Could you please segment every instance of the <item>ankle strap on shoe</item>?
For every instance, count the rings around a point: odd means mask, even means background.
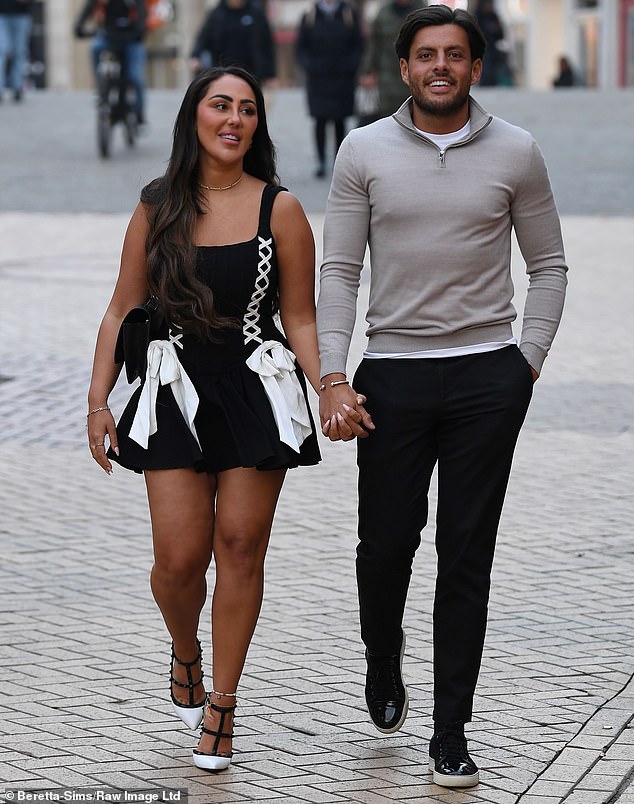
[[[237,707],[237,703],[229,706],[221,706],[212,702],[213,701],[207,700],[207,708],[214,711],[225,714],[234,712]]]
[[[196,641],[198,652],[197,656],[190,662],[184,661],[178,658],[175,653],[174,648],[173,641],[171,647],[172,659],[182,666],[189,668],[201,661],[202,657],[202,649],[200,641],[197,638]]]
[[[207,694],[207,705],[209,709],[222,713],[229,713],[234,712],[237,706],[237,701],[231,705],[225,706],[215,703],[212,699],[212,695],[219,696],[217,697],[226,696],[232,698],[237,699],[237,693],[224,693],[213,690]]]
[[[237,701],[231,705],[224,706],[219,703],[215,703],[212,699],[212,695],[220,696],[225,694],[229,697],[237,698],[237,693],[220,693],[216,691],[211,691],[213,692],[207,693],[206,702],[208,709],[223,713],[229,713],[234,712],[237,706]]]

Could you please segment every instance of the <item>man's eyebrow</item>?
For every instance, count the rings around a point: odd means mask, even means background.
[[[467,47],[461,44],[452,44],[442,48],[429,46],[421,46],[416,49],[416,52],[434,52],[440,49],[447,50],[458,50],[465,51]]]

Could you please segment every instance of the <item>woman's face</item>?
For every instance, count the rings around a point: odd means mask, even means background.
[[[250,146],[258,124],[258,118],[255,94],[249,84],[241,78],[228,74],[211,82],[197,108],[196,117],[196,130],[201,150],[220,162],[227,163],[243,159]]]

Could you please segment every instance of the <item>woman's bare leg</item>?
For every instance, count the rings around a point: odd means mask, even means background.
[[[196,641],[200,612],[206,600],[206,573],[211,557],[214,521],[215,476],[196,472],[191,469],[145,471],[153,535],[154,553],[154,565],[151,572],[151,588],[173,642],[175,655],[184,662],[194,661],[198,651]],[[176,679],[185,684],[187,680],[187,669],[175,661],[173,673]],[[188,690],[173,684],[173,695],[182,703],[189,703]],[[204,689],[202,683],[194,689],[196,704],[204,699]],[[193,681],[200,678],[200,668],[195,664],[191,669]]]
[[[216,576],[212,605],[213,680],[214,690],[225,693],[236,693],[249,646],[261,607],[264,581],[264,562],[275,509],[286,470],[261,471],[251,468],[238,468],[219,473],[217,479],[216,517],[213,542]],[[205,728],[218,730],[219,714],[206,710]],[[212,751],[214,737],[203,734],[198,748],[204,752]],[[221,706],[232,706],[236,699],[228,696],[213,696],[213,702]],[[231,740],[223,739],[218,747],[218,753],[231,753]],[[233,719],[231,715],[225,720],[224,731],[230,733]]]

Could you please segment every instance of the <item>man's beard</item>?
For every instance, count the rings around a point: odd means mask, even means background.
[[[445,98],[431,99],[424,98],[422,94],[414,87],[410,84],[410,91],[412,95],[413,101],[422,112],[439,116],[449,116],[462,109],[468,102],[469,94],[469,90],[460,94],[449,100]]]

